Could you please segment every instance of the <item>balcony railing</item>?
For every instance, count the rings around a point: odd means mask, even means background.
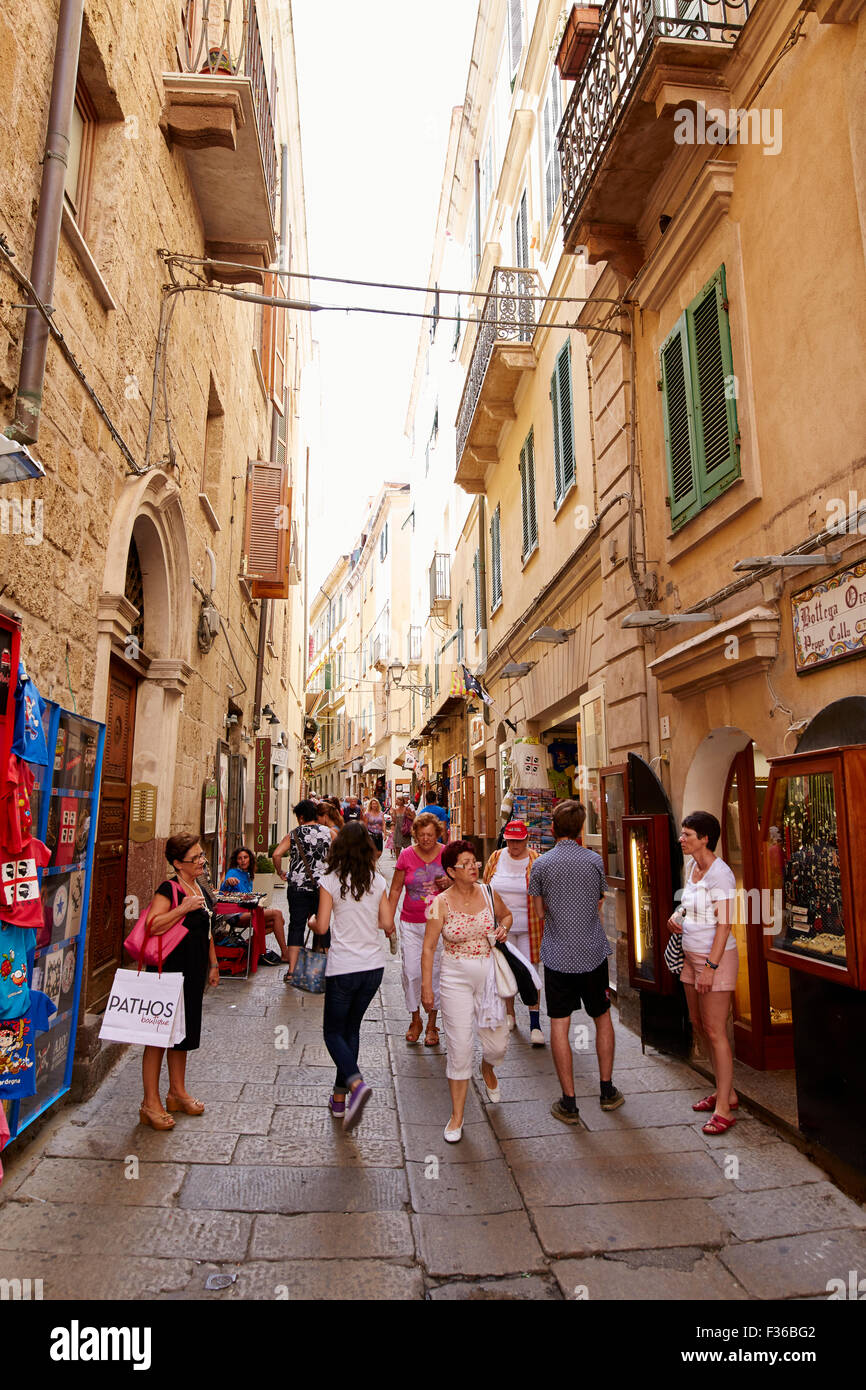
[[[595,175],[652,52],[660,40],[733,45],[749,14],[749,0],[637,0],[615,0],[605,6],[599,30],[582,75],[573,91],[557,135],[562,177],[563,223],[566,239]]]
[[[431,564],[429,574],[430,598],[430,612],[436,610],[439,605],[450,600],[450,556],[446,553],[436,553]]]
[[[277,160],[274,126],[255,0],[184,0],[182,14],[184,68],[189,73],[244,77],[250,80],[259,139],[272,218],[276,207]]]
[[[494,346],[501,342],[531,343],[537,322],[536,301],[542,294],[539,276],[534,270],[511,267],[495,267],[484,304],[457,420],[457,458],[459,462],[463,453]]]

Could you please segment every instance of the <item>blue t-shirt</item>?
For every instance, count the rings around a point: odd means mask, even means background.
[[[47,1029],[51,1017],[56,1011],[56,1007],[47,995],[39,991],[30,991],[30,1012],[19,1019],[0,1021],[0,1100],[11,1098],[28,1097],[36,1094],[35,1038],[37,1033]]]
[[[252,893],[254,891],[252,879],[248,872],[235,866],[228,869],[226,877],[220,887],[220,892]],[[234,878],[239,881],[234,885],[228,885],[228,878]]]
[[[49,758],[43,722],[46,706],[34,683],[27,675],[25,666],[22,661],[19,666],[12,751],[21,759],[29,763],[48,766]]]
[[[30,1006],[30,991],[28,985],[27,952],[33,945],[33,929],[19,927],[0,923],[0,1019],[17,1019],[28,1013]]]

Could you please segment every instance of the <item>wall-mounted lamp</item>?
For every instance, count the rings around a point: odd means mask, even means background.
[[[0,483],[26,481],[45,477],[45,470],[42,464],[34,458],[24,444],[18,443],[0,433]]]
[[[816,551],[811,553],[797,553],[770,555],[744,558],[733,565],[734,572],[750,571],[770,566],[778,568],[809,568],[820,565],[834,565],[842,561],[842,552]]]
[[[511,661],[501,668],[500,675],[507,677],[520,677],[526,675],[534,666],[535,662],[519,662]]]
[[[428,685],[421,685],[411,682],[403,683],[402,678],[405,668],[402,662],[395,658],[388,665],[386,669],[396,688],[403,691],[414,691],[422,695],[425,700],[429,701],[432,697],[432,687]]]
[[[552,642],[558,644],[565,642],[569,636],[575,632],[577,628],[560,629],[545,625],[538,628],[530,634],[530,641]]]

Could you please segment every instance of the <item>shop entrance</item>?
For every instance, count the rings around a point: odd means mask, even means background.
[[[124,909],[126,894],[130,791],[135,725],[137,678],[127,664],[112,654],[110,663],[105,742],[99,816],[94,853],[94,875],[92,891],[85,989],[85,1009],[94,1013],[104,1007],[115,971],[121,964],[123,939],[135,922],[126,920]]]

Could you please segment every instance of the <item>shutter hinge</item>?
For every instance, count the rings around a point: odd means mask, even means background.
[[[668,510],[672,509],[671,508],[671,501],[670,496],[666,496],[665,501],[665,505]]]
[[[727,298],[723,298],[721,302],[721,306],[725,312],[729,312],[729,301]]]
[[[741,435],[739,431],[735,435],[733,441],[736,447],[740,448],[741,442]]]
[[[663,381],[661,377],[657,381],[657,389],[659,392],[663,392]]]

